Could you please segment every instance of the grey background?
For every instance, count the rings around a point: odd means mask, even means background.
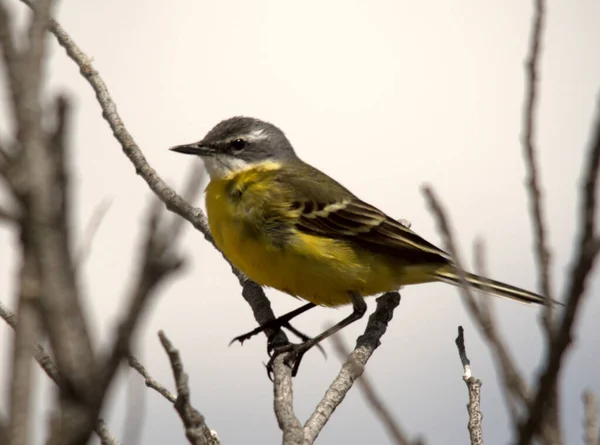
[[[361,197],[397,218],[408,219],[418,233],[438,244],[440,239],[419,188],[424,182],[434,186],[450,213],[464,256],[470,258],[474,237],[485,238],[489,275],[532,290],[537,287],[520,144],[525,58],[530,32],[531,4],[521,1],[329,1],[115,1],[67,0],[60,2],[56,17],[93,60],[117,103],[121,116],[150,162],[168,183],[180,188],[191,159],[168,152],[167,147],[199,139],[222,118],[242,114],[269,120],[284,129],[300,156],[335,177]],[[225,443],[280,443],[280,436],[272,410],[272,389],[261,362],[266,361],[264,338],[257,338],[242,346],[226,347],[230,339],[256,324],[225,261],[198,233],[188,229],[182,246],[189,258],[187,273],[164,288],[136,340],[136,354],[158,380],[172,386],[171,372],[155,333],[163,328],[183,354],[195,403]],[[488,444],[507,444],[511,434],[491,358],[465,312],[455,289],[441,283],[404,289],[402,303],[367,372],[401,423],[411,434],[423,433],[430,443],[467,444],[466,392],[454,343],[457,325],[464,324],[474,373],[483,380],[484,433]],[[92,91],[60,48],[50,38],[47,93],[67,92],[76,106],[72,139],[76,231],[79,239],[95,208],[107,198],[113,204],[99,231],[81,277],[86,296],[86,308],[97,339],[105,342],[114,326],[132,275],[150,192],[123,154],[101,116]],[[543,42],[541,98],[538,126],[539,161],[544,182],[555,288],[561,292],[572,253],[580,172],[600,82],[598,1],[551,1]],[[586,387],[600,393],[597,326],[600,302],[596,295],[587,302],[561,385],[564,424],[568,443],[581,443],[581,391]],[[185,443],[179,420],[167,402],[145,389],[137,376],[123,371],[104,413],[113,432],[122,439],[128,408],[143,417],[142,439],[145,444]],[[537,309],[495,299],[501,325],[522,371],[532,382],[543,354]],[[318,443],[390,443],[377,420],[354,388],[322,433]],[[339,361],[327,343],[328,361],[315,352],[308,355],[295,382],[295,406],[300,419],[306,419],[339,369]],[[0,299],[12,304],[16,267],[14,234],[3,227],[0,231]],[[297,322],[298,327],[312,334],[349,313],[349,308],[315,310]],[[41,444],[46,423],[51,386],[39,372],[35,440]],[[0,390],[4,401],[9,382],[6,361],[12,334],[0,322]],[[298,307],[299,302],[269,289],[276,314]],[[365,325],[364,320],[343,332],[347,342],[352,342]],[[597,273],[588,292],[600,292]],[[10,123],[0,118],[3,135]],[[24,19],[23,7],[14,8]]]

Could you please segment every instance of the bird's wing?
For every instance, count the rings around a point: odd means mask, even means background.
[[[297,230],[305,233],[332,238],[349,240],[365,249],[398,257],[414,263],[448,263],[449,255],[415,233],[407,227],[373,206],[359,199],[342,186],[316,169],[307,166],[302,174],[291,174],[281,180],[290,191],[289,209],[294,216],[294,222]]]

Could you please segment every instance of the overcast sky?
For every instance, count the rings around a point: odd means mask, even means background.
[[[89,56],[107,84],[126,125],[152,165],[167,182],[179,190],[192,159],[166,151],[168,147],[200,139],[219,120],[239,114],[269,120],[283,129],[299,155],[394,217],[408,219],[419,234],[439,245],[440,239],[420,190],[425,183],[433,186],[449,210],[464,256],[471,260],[472,243],[478,236],[486,241],[487,267],[492,277],[535,291],[537,285],[520,141],[525,63],[532,13],[530,1],[483,2],[479,0],[431,1],[249,1],[65,0],[59,3],[56,17]],[[181,245],[189,261],[185,273],[165,286],[136,339],[136,354],[158,380],[172,388],[171,370],[155,334],[163,328],[181,352],[190,380],[193,402],[225,444],[278,443],[281,437],[272,410],[272,387],[262,365],[267,360],[264,336],[228,348],[229,339],[256,326],[229,266],[200,234],[189,228]],[[401,305],[366,371],[405,430],[436,444],[467,444],[467,394],[454,342],[457,326],[463,324],[474,375],[482,379],[485,444],[506,444],[512,435],[490,355],[468,317],[456,290],[443,283],[404,288]],[[131,281],[151,193],[121,151],[102,116],[91,89],[59,46],[50,38],[48,95],[66,92],[75,106],[72,138],[75,221],[78,241],[95,209],[105,201],[113,203],[97,235],[81,279],[96,338],[106,342]],[[538,144],[552,254],[553,283],[557,293],[562,292],[571,257],[577,213],[579,179],[600,86],[600,60],[598,56],[600,2],[559,0],[550,3],[543,42]],[[600,283],[596,272],[588,291],[595,294],[586,304],[561,385],[566,443],[582,443],[581,391],[588,387],[600,395],[600,360],[597,321],[600,316]],[[144,388],[138,376],[123,372],[104,413],[112,432],[122,441],[128,403],[143,415],[142,444],[185,443],[179,419],[167,401]],[[502,300],[495,301],[502,328],[521,370],[532,383],[543,354],[537,309]],[[390,441],[357,389],[353,389],[319,437],[318,444],[386,444]],[[294,386],[296,412],[304,422],[340,368],[339,361],[326,342],[327,361],[317,351],[307,354]],[[0,301],[13,305],[16,265],[14,233],[0,227]],[[337,310],[318,308],[296,321],[297,328],[313,334],[350,313],[348,306]],[[46,401],[52,385],[38,372],[41,393],[34,437],[41,444],[48,414]],[[0,322],[0,389],[4,400],[8,386],[6,360],[12,333]],[[266,291],[278,315],[299,306],[300,302],[272,290]],[[343,332],[348,344],[364,329],[366,318]],[[0,130],[5,134],[6,120],[0,118]],[[3,82],[0,99],[7,100]]]

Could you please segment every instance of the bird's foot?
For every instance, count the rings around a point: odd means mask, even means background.
[[[279,355],[286,354],[283,360],[285,365],[291,368],[292,372],[292,377],[296,376],[301,361],[304,355],[313,345],[309,342],[305,342],[298,344],[288,343],[284,345],[269,345],[271,353],[269,362],[266,365],[267,373],[270,380],[273,381],[273,366],[275,361]]]

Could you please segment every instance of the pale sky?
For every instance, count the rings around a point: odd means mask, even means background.
[[[464,257],[471,260],[474,238],[485,238],[489,276],[535,291],[537,285],[520,142],[525,64],[532,12],[530,2],[507,0],[501,2],[461,1],[218,1],[63,1],[58,4],[57,19],[91,58],[107,84],[126,125],[151,164],[166,181],[179,190],[192,159],[169,152],[167,147],[200,139],[218,121],[238,114],[268,120],[282,128],[300,155],[391,216],[409,220],[416,232],[439,245],[440,238],[421,192],[423,183],[434,187],[448,210]],[[267,360],[264,336],[228,348],[229,339],[256,326],[229,266],[200,234],[189,228],[181,245],[189,261],[185,273],[166,285],[137,336],[136,355],[156,379],[173,389],[171,370],[155,333],[162,328],[180,350],[190,379],[193,402],[225,444],[281,442],[272,407],[272,388],[262,364]],[[512,437],[491,357],[464,310],[456,289],[440,283],[403,289],[402,302],[366,372],[409,434],[424,436],[430,444],[467,444],[467,392],[454,342],[457,326],[463,324],[474,375],[482,380],[483,428],[486,445],[506,444]],[[106,341],[122,308],[122,299],[130,285],[150,192],[122,152],[102,117],[93,92],[74,65],[51,37],[48,94],[67,93],[75,106],[72,138],[75,221],[78,241],[95,208],[107,199],[113,203],[97,235],[81,279],[96,338]],[[600,87],[599,29],[600,3],[592,0],[550,2],[543,44],[538,142],[556,292],[561,293],[572,253],[580,172]],[[600,396],[599,334],[594,322],[600,318],[600,283],[597,272],[592,278],[588,299],[561,385],[566,443],[582,443],[582,390],[591,388]],[[172,407],[158,395],[145,389],[138,376],[123,372],[103,413],[117,439],[122,440],[128,401],[144,394],[142,437],[143,444],[185,443],[182,426]],[[502,300],[495,300],[502,329],[522,371],[532,382],[543,354],[537,309]],[[355,387],[318,438],[320,444],[390,443],[381,425]],[[296,412],[302,421],[307,419],[341,366],[327,341],[328,360],[316,352],[308,353],[294,382]],[[0,227],[0,301],[13,305],[16,265],[14,233]],[[350,313],[351,307],[336,309],[317,308],[294,323],[312,336]],[[48,413],[46,404],[51,384],[38,372],[41,389],[35,430],[36,443],[41,443]],[[9,379],[5,363],[12,335],[0,322],[0,389],[4,401]],[[278,315],[302,303],[270,289],[267,293]],[[343,332],[347,343],[353,342],[366,324],[366,318]],[[7,120],[0,119],[2,134]]]

